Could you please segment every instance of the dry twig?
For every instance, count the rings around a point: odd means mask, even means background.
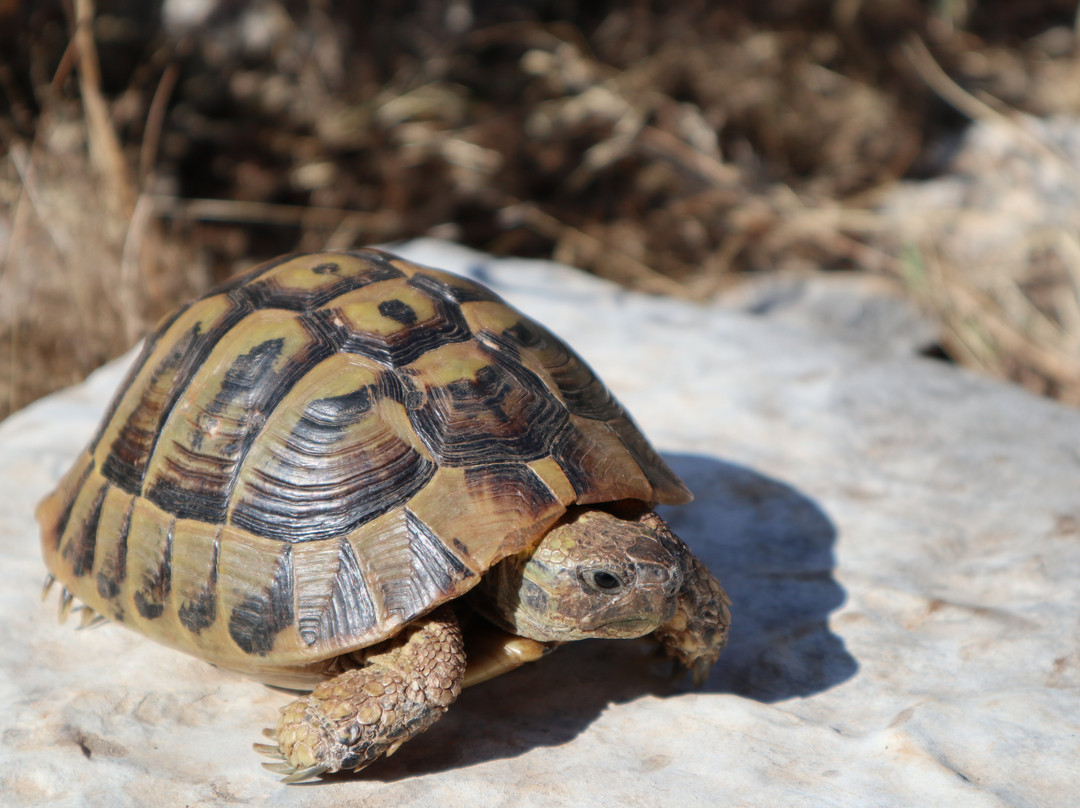
[[[135,193],[119,141],[112,124],[107,105],[101,92],[101,78],[96,45],[93,32],[94,0],[75,0],[75,28],[74,39],[78,52],[80,90],[85,111],[92,158],[108,190],[107,197],[109,204],[116,206],[117,212],[126,217],[130,215],[135,203]]]

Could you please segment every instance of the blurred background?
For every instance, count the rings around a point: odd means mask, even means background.
[[[239,269],[282,252],[359,246],[422,236],[444,237],[497,254],[554,258],[645,293],[724,302],[761,312],[834,285],[910,302],[922,315],[910,342],[923,354],[974,368],[1074,405],[1080,403],[1080,51],[1076,0],[627,0],[389,0],[377,3],[276,0],[0,0],[0,418],[122,353],[171,307]]]

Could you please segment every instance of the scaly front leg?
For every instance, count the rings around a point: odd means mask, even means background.
[[[443,607],[406,627],[399,636],[367,657],[364,666],[347,671],[317,686],[310,694],[283,707],[277,729],[266,732],[277,740],[277,747],[257,743],[256,750],[284,761],[263,766],[286,776],[282,782],[296,783],[339,770],[360,770],[381,755],[391,755],[403,743],[422,732],[439,719],[460,693],[466,665],[462,634],[452,608]]]

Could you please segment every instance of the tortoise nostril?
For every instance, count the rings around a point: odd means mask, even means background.
[[[665,592],[668,597],[673,598],[677,595],[681,588],[682,583],[681,576],[671,575],[665,584]]]

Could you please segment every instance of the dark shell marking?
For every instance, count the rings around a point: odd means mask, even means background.
[[[89,448],[39,510],[45,556],[52,573],[86,604],[161,641],[248,673],[305,664],[385,639],[406,622],[467,590],[497,559],[531,546],[570,504],[635,498],[650,502],[684,502],[689,495],[589,367],[560,340],[476,283],[371,250],[286,257],[256,268],[166,318],[147,342]]]

